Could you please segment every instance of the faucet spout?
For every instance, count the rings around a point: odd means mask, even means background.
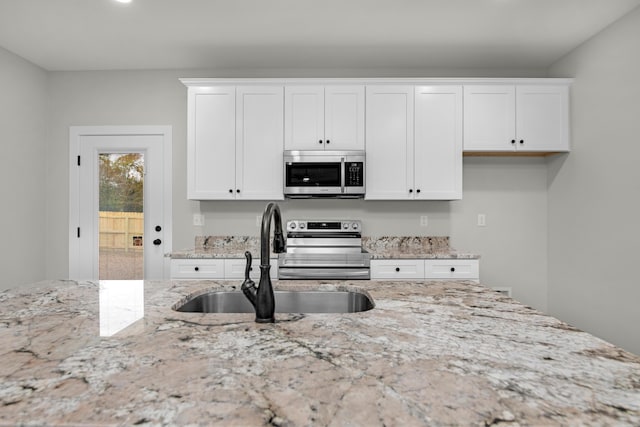
[[[261,248],[260,273],[260,278],[254,305],[256,312],[256,316],[255,321],[259,323],[271,323],[275,321],[275,299],[270,274],[270,245],[269,241],[272,219],[275,224],[273,247],[274,253],[280,253],[285,251],[285,241],[282,230],[282,224],[279,206],[273,202],[269,202],[266,207],[262,217],[260,242]]]

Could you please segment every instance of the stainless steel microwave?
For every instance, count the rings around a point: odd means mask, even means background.
[[[304,198],[323,197],[346,198],[360,198],[365,196],[365,151],[330,151],[316,150],[300,151],[286,150],[284,154],[284,195],[288,198]]]

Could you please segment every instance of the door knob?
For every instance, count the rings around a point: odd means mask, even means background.
[[[153,242],[154,246],[155,244],[156,246],[161,244],[162,243],[161,239],[155,239]]]

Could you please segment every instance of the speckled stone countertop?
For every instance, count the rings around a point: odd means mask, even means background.
[[[52,282],[0,293],[0,380],[0,425],[235,425],[322,426],[527,425],[640,425],[640,358],[472,282],[274,282],[279,289],[348,289],[369,293],[376,302],[374,310],[349,314],[277,314],[275,324],[255,324],[252,314],[202,314],[174,312],[170,307],[186,296],[209,289],[230,289],[238,285],[227,282],[144,282],[143,317],[111,337],[99,337],[105,283]],[[127,290],[130,283],[118,284]]]
[[[370,253],[372,259],[479,259],[479,255],[459,252],[451,248],[449,242],[449,237],[445,236],[382,236],[378,237],[362,237],[363,248]],[[180,259],[233,258],[243,258],[245,251],[249,250],[255,257],[259,252],[259,238],[251,236],[196,236],[194,249],[176,251],[168,254],[171,258]]]

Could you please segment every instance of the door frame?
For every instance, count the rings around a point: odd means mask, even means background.
[[[78,163],[81,149],[80,145],[82,137],[89,136],[161,136],[163,147],[162,172],[163,214],[162,228],[164,232],[162,244],[164,253],[170,253],[172,249],[172,126],[70,126],[69,173],[70,173],[69,186],[69,279],[74,280],[86,280],[86,277],[80,277],[80,242],[78,236],[78,232],[80,221],[80,171],[78,167]],[[163,264],[162,279],[168,279],[170,275],[170,259],[165,256]]]

